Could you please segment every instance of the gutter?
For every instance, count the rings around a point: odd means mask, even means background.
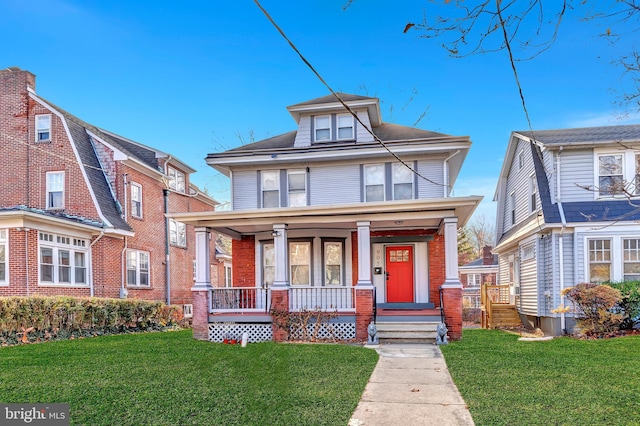
[[[101,230],[101,232],[97,238],[92,242],[90,244],[91,256],[92,254],[89,264],[89,275],[90,293],[90,297],[94,297],[94,291],[93,270],[93,254],[92,250],[91,250],[96,243],[105,235],[104,230]]]
[[[449,178],[449,166],[448,161],[455,156],[460,153],[460,149],[459,149],[445,159],[444,158],[443,167],[443,172],[444,194],[444,198],[450,197],[449,196],[449,189],[450,189],[448,176]]]

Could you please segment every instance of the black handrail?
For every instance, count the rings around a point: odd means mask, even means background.
[[[374,287],[373,290],[373,313],[373,321],[374,325],[376,323],[377,315],[377,308],[376,291],[376,287]]]
[[[444,324],[445,322],[444,312],[443,297],[443,289],[441,285],[439,288],[440,307],[441,322]]]

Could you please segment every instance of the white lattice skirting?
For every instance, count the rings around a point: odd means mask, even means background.
[[[240,339],[245,331],[248,335],[248,342],[260,342],[273,340],[272,327],[270,323],[261,324],[229,323],[209,323],[209,341],[216,342],[223,342],[224,338]]]
[[[353,322],[333,322],[329,323],[321,323],[316,336],[315,333],[316,323],[307,324],[306,329],[306,336],[302,326],[291,326],[290,333],[290,338],[294,340],[298,339],[303,340],[308,340],[304,338],[307,337],[312,336],[318,339],[350,340],[356,338],[356,324]]]

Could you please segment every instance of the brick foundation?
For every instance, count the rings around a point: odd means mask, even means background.
[[[192,321],[193,337],[198,340],[208,340],[208,321],[210,301],[209,302],[210,292],[207,290],[199,290],[195,291],[192,291],[193,315]]]
[[[289,312],[289,294],[288,289],[278,290],[272,289],[271,294],[271,309],[280,312]],[[289,331],[280,327],[274,322],[272,322],[272,328],[274,341],[281,342],[288,340]]]
[[[368,335],[367,328],[373,319],[373,289],[356,289],[356,339],[361,340],[366,340]]]
[[[443,291],[444,316],[446,325],[448,329],[448,335],[451,340],[460,340],[462,337],[462,288],[444,288]]]

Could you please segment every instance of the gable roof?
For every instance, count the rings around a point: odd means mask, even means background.
[[[303,102],[292,105],[288,107],[292,109],[297,107],[322,104],[333,103],[339,102],[337,98],[332,94],[324,96]],[[357,101],[368,100],[377,102],[379,98],[374,98],[360,95],[348,94],[340,92],[336,92],[339,97],[345,102]]]

